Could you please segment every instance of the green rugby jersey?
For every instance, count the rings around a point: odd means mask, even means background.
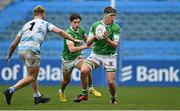
[[[74,60],[75,59],[82,54],[82,50],[75,52],[70,52],[68,48],[67,42],[70,41],[68,39],[64,39],[64,47],[63,51],[62,56],[64,60]],[[85,35],[85,30],[81,27],[79,27],[78,31],[74,31],[70,26],[66,31],[68,34],[74,38],[78,39],[79,40],[83,40],[83,36]],[[79,46],[83,45],[80,43],[74,43],[76,47]]]
[[[93,44],[93,51],[95,54],[102,55],[108,55],[115,54],[116,52],[116,48],[111,47],[105,40],[98,40],[96,39]],[[109,39],[119,41],[120,35],[120,26],[115,23],[112,24],[107,26],[106,25],[106,29],[108,33],[108,37]],[[89,37],[93,36],[95,35],[95,31],[96,27],[100,24],[104,24],[103,23],[102,21],[98,21],[96,22],[92,25],[89,33]]]

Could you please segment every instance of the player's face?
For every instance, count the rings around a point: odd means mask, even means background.
[[[117,15],[113,13],[109,15],[104,16],[106,17],[105,18],[107,22],[107,24],[112,24],[114,21],[116,16]]]
[[[80,25],[80,19],[74,19],[71,23],[71,27],[76,31],[77,31]]]

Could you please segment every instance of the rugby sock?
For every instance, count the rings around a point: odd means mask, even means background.
[[[13,87],[9,87],[8,90],[9,88],[9,93],[12,94],[15,92],[15,88]]]
[[[91,84],[89,84],[88,87],[89,90],[93,90],[93,85]]]
[[[61,86],[60,85],[59,93],[61,91],[62,94],[66,93],[65,92],[65,87]]]
[[[33,97],[41,97],[41,93],[38,91],[34,93],[33,92]]]
[[[59,90],[59,94],[60,93],[64,94],[66,92],[60,88]]]
[[[116,96],[111,96],[111,100],[116,100]]]
[[[88,95],[88,90],[86,89],[82,89],[82,95]]]

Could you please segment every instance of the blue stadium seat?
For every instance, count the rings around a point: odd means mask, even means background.
[[[117,8],[119,12],[117,16],[117,21],[123,23],[123,40],[124,56],[128,59],[177,59],[179,55],[180,49],[178,41],[180,40],[180,0],[176,0],[176,3],[170,0],[133,0],[117,0]],[[69,22],[69,17],[70,13],[75,12],[79,13],[82,17],[82,21],[81,25],[85,28],[88,33],[90,27],[93,22],[102,18],[102,11],[105,6],[109,5],[108,1],[99,0],[94,3],[94,1],[88,0],[73,1],[73,0],[64,1],[54,0],[47,2],[43,1],[27,0],[17,0],[4,10],[0,12],[0,28],[0,40],[8,44],[0,44],[0,50],[2,53],[1,57],[5,57],[7,51],[6,51],[9,46],[9,41],[12,41],[15,35],[24,23],[32,18],[32,8],[38,4],[44,5],[47,10],[47,16],[46,20],[49,21],[65,30],[68,26]],[[42,47],[42,54],[46,57],[55,57],[59,58],[61,52],[59,52],[62,47],[62,39],[58,39],[58,35],[52,33],[48,33],[47,41]],[[53,44],[54,45],[49,47],[48,44]],[[47,48],[50,51],[45,52]],[[55,41],[58,40],[58,42]],[[169,57],[172,56],[172,58]]]

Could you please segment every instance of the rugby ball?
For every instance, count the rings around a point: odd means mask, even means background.
[[[95,37],[98,39],[103,39],[103,36],[106,31],[106,27],[103,25],[101,24],[97,26],[95,32]]]

